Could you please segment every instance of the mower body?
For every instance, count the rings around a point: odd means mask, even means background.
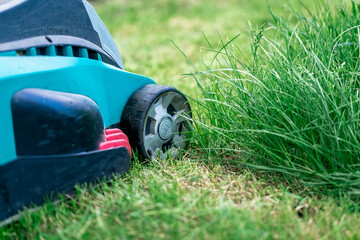
[[[44,56],[32,57],[18,56],[8,57],[0,56],[0,131],[3,135],[0,139],[0,164],[2,165],[14,160],[17,158],[11,103],[12,97],[20,90],[29,88],[44,89],[67,93],[79,94],[90,98],[98,105],[105,127],[110,126],[119,122],[125,105],[130,97],[135,91],[143,86],[154,82],[149,78],[127,72],[108,64],[95,60],[72,57],[50,57]],[[42,126],[34,126],[29,131],[36,130]],[[68,129],[73,134],[75,134],[77,129]]]
[[[58,192],[69,192],[75,184],[94,182],[105,177],[109,178],[115,173],[125,173],[129,167],[129,151],[123,146],[100,150],[99,146],[106,141],[105,129],[119,122],[127,101],[135,91],[148,84],[155,82],[146,77],[124,71],[121,57],[110,34],[90,4],[84,0],[0,0],[0,180],[0,221],[15,214],[25,206],[41,203],[45,196]]]

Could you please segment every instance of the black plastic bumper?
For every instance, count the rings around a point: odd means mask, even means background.
[[[121,147],[102,151],[94,151],[85,153],[45,156],[37,156],[21,157],[11,162],[0,167],[0,187],[1,191],[0,198],[0,221],[10,217],[22,210],[24,206],[28,206],[32,204],[41,204],[46,196],[56,197],[58,193],[71,193],[74,189],[74,185],[86,183],[96,183],[104,178],[110,179],[114,173],[123,174],[129,169],[129,154],[127,148]]]

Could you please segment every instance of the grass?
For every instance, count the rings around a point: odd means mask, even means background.
[[[333,199],[321,199],[297,196],[283,189],[278,189],[247,171],[232,171],[219,165],[185,160],[177,162],[155,163],[145,166],[135,162],[130,173],[123,178],[115,178],[110,185],[103,184],[88,191],[79,187],[77,196],[69,200],[60,202],[56,207],[50,203],[44,205],[38,212],[28,213],[16,224],[1,232],[2,236],[10,238],[20,236],[30,239],[167,239],[285,239],[293,238],[302,239],[323,239],[359,238],[358,225],[360,218],[349,210],[350,200],[344,199],[341,207]]]
[[[299,184],[311,191],[337,195],[346,194],[358,199],[360,192],[360,140],[359,129],[360,125],[359,76],[360,69],[359,58],[359,27],[360,5],[349,1],[335,10],[325,3],[318,3],[313,13],[307,9],[306,14],[294,13],[298,22],[293,26],[274,14],[275,25],[254,31],[251,40],[252,57],[245,60],[241,59],[241,49],[236,44],[236,38],[223,42],[220,49],[216,50],[210,65],[205,65],[204,71],[199,71],[194,74],[202,93],[201,100],[197,101],[201,113],[197,126],[197,141],[213,158],[239,160],[240,165],[278,174],[281,180],[295,186]],[[273,32],[274,38],[266,38],[268,31]]]
[[[237,106],[230,101],[235,71],[226,73],[215,69],[224,66],[233,70],[238,68],[270,81],[265,74],[265,68],[271,70],[270,59],[263,58],[265,50],[273,54],[278,63],[282,63],[276,51],[265,44],[264,38],[276,38],[275,44],[282,40],[282,31],[268,30],[268,23],[277,24],[262,0],[230,0],[224,1],[209,0],[205,2],[197,0],[169,1],[164,0],[142,1],[109,0],[95,2],[95,7],[113,35],[123,57],[126,70],[149,76],[159,83],[175,86],[187,94],[194,97],[204,93],[207,100],[198,99],[200,114],[197,119],[211,128],[198,127],[191,150],[177,161],[153,162],[147,165],[141,164],[135,159],[127,176],[117,177],[109,184],[104,184],[88,189],[83,186],[77,186],[77,194],[56,204],[47,202],[36,212],[25,211],[18,222],[0,229],[0,239],[196,239],[327,239],[360,238],[358,227],[360,220],[357,202],[348,195],[339,196],[311,194],[303,184],[286,175],[269,173],[253,153],[265,154],[256,143],[252,152],[247,148],[240,148],[239,132],[231,133],[239,116],[228,105]],[[292,26],[296,25],[297,19],[281,1],[269,0],[273,10]],[[198,83],[191,78],[181,75],[194,70],[173,44],[171,40],[198,66],[205,62],[204,71],[196,75],[203,88],[197,88]],[[239,160],[245,163],[261,166],[261,170],[254,171],[237,165]],[[250,69],[243,65],[234,67],[225,65],[236,59],[246,62]],[[209,44],[218,56],[211,66],[214,53],[202,47]],[[260,26],[258,31],[247,31],[250,20],[253,26]],[[260,88],[252,86],[251,91],[262,97]],[[254,62],[250,57],[256,49],[257,57]],[[240,33],[240,37],[233,41],[227,41]],[[299,9],[299,3],[292,3],[294,9]],[[235,47],[235,43],[244,55],[243,57]],[[221,88],[220,82],[225,85],[232,88]],[[228,47],[217,53],[228,42]],[[250,42],[254,43],[253,49],[248,47]],[[216,85],[223,95],[216,91]],[[225,53],[232,47],[234,51]],[[310,0],[302,3],[312,4]],[[280,51],[282,46],[275,45]],[[279,176],[284,181],[278,182]],[[253,39],[248,40],[252,33]],[[303,62],[304,68],[308,62]]]

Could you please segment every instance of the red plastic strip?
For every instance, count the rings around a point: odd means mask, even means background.
[[[128,137],[119,129],[115,129],[117,128],[113,129],[108,129],[104,132],[106,132],[106,142],[101,143],[99,148],[100,150],[104,150],[119,147],[126,147],[128,151],[131,158],[132,156],[131,147],[129,143]]]
[[[129,141],[127,136],[123,133],[113,133],[115,134],[108,135],[107,134],[106,139],[107,141],[118,140],[123,139],[127,141]]]
[[[116,133],[122,133],[122,131],[121,130],[117,128],[112,128],[114,129],[106,129],[105,131],[107,136],[108,135]]]

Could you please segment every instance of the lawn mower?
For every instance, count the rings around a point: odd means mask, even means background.
[[[123,174],[128,170],[132,152],[130,145],[135,149],[143,159],[161,158],[175,154],[186,146],[186,133],[189,127],[187,119],[191,117],[190,106],[185,96],[173,87],[158,85],[149,78],[125,71],[120,54],[109,32],[90,4],[85,0],[0,0],[0,186],[0,220],[8,219],[26,207],[41,204],[44,200],[57,194],[71,192],[76,184],[94,183],[105,178],[109,179],[115,174]]]

